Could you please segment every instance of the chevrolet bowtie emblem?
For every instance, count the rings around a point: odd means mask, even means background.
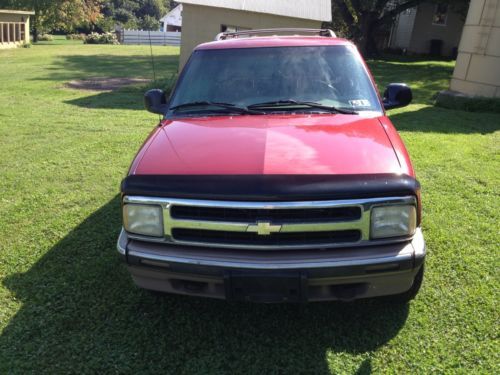
[[[273,225],[269,222],[257,222],[257,224],[248,225],[247,232],[255,232],[259,235],[269,235],[272,233],[280,232],[282,226],[280,225]]]

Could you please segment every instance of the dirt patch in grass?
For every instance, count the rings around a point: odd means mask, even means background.
[[[112,91],[120,88],[126,86],[130,85],[150,82],[150,79],[136,78],[110,78],[103,77],[99,78],[91,78],[83,80],[73,80],[66,83],[64,87],[81,90],[100,91]]]

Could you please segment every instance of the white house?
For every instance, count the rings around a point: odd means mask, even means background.
[[[180,4],[167,13],[164,17],[160,19],[161,31],[165,32],[169,31],[176,31],[180,32],[182,28],[182,14],[183,6],[184,5]]]

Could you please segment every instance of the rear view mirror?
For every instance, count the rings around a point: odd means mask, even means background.
[[[144,100],[146,110],[153,113],[158,114],[164,115],[168,109],[168,105],[164,91],[160,89],[151,89],[145,93]]]
[[[403,107],[408,105],[412,100],[412,91],[410,87],[403,83],[390,83],[387,87],[384,93],[383,102],[385,109],[389,109]]]

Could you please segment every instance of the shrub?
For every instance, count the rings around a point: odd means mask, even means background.
[[[22,45],[22,48],[31,48],[32,44],[31,46],[31,43],[28,43],[24,42]]]
[[[67,34],[66,37],[67,40],[85,40],[86,36],[85,34]]]
[[[86,44],[119,44],[116,34],[108,32],[109,33],[98,34],[100,33],[92,33],[86,36],[84,40],[85,45]]]
[[[500,113],[500,98],[492,98],[476,96],[472,96],[450,91],[442,91],[438,93],[435,104],[440,107],[457,110],[462,110],[472,112],[485,112]]]
[[[38,41],[53,41],[53,36],[49,34],[42,34],[38,36]]]

